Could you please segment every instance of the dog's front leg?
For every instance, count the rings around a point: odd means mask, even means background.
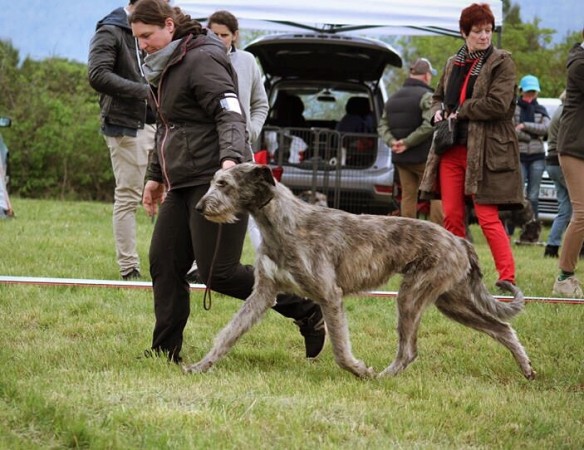
[[[268,309],[274,305],[276,297],[276,291],[272,289],[266,289],[256,286],[242,307],[235,315],[226,327],[216,336],[213,347],[209,352],[201,361],[183,368],[186,373],[199,373],[206,372],[234,346],[238,339],[254,325],[258,322]]]
[[[334,296],[330,296],[331,300],[328,299],[320,302],[323,313],[336,362],[342,368],[361,378],[371,378],[375,376],[374,370],[366,365],[363,361],[356,359],[352,353],[349,332],[348,324],[342,302],[342,298],[339,288]]]

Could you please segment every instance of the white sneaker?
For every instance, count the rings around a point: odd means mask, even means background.
[[[194,272],[198,270],[197,262],[195,261],[193,261],[193,263],[191,267],[187,273],[187,275],[189,275]]]
[[[199,277],[198,274],[198,267],[196,261],[194,261],[191,267],[187,273],[186,276],[187,281],[191,283],[200,283]]]
[[[557,278],[553,287],[553,294],[555,295],[574,298],[583,298],[584,294],[581,287],[579,281],[573,276],[571,276],[561,281]]]

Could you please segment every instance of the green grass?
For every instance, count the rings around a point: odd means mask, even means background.
[[[178,367],[164,361],[139,358],[150,343],[153,320],[151,291],[143,289],[0,285],[0,449],[50,449],[73,448],[104,449],[389,449],[512,449],[579,449],[584,447],[584,349],[582,337],[584,305],[528,303],[525,312],[513,321],[539,375],[535,382],[525,381],[508,351],[488,337],[451,322],[432,308],[424,316],[419,337],[419,359],[397,378],[361,381],[336,367],[329,344],[317,362],[304,361],[302,340],[293,323],[271,312],[209,374],[185,376]],[[111,205],[13,199],[17,219],[0,222],[0,275],[107,279],[118,279],[111,227]],[[379,371],[392,360],[396,345],[394,304],[392,299],[360,297],[346,300],[355,354]],[[188,363],[197,360],[208,350],[214,336],[242,303],[215,293],[211,312],[202,308],[202,292],[193,292],[191,319],[186,329],[183,355]],[[549,296],[558,261],[542,258],[542,247],[514,247],[519,284],[528,296]],[[487,283],[491,288],[497,276],[479,228],[472,229]],[[147,253],[152,224],[141,211],[139,227],[139,242],[144,274],[148,274]],[[245,259],[251,261],[253,252],[246,246]],[[386,288],[396,290],[398,280],[392,280]]]

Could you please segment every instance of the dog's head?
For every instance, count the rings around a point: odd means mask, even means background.
[[[541,232],[541,223],[536,219],[534,219],[524,225],[522,231],[520,235],[520,240],[527,242],[534,242],[532,243],[538,242]]]
[[[510,224],[514,226],[521,227],[533,220],[535,216],[530,200],[524,199],[522,208],[513,210],[509,210],[501,211],[500,214],[501,219]]]
[[[266,205],[274,196],[275,180],[269,167],[252,163],[243,163],[226,170],[217,171],[207,192],[196,205],[196,210],[203,214],[207,220],[219,223],[232,223],[238,220],[237,215],[243,211],[254,212]]]

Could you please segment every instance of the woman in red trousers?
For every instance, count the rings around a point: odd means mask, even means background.
[[[493,15],[488,5],[475,3],[463,10],[459,20],[461,34],[465,42],[458,52],[447,61],[433,98],[434,124],[451,116],[457,120],[456,143],[439,156],[432,145],[421,187],[422,197],[429,198],[441,196],[444,213],[444,227],[459,237],[466,237],[466,201],[472,201],[477,219],[489,245],[498,274],[498,281],[508,281],[515,284],[515,265],[509,239],[498,214],[499,209],[518,209],[522,207],[523,197],[523,186],[520,168],[518,144],[513,122],[516,93],[516,74],[515,65],[508,52],[492,47],[492,37],[495,24]]]

